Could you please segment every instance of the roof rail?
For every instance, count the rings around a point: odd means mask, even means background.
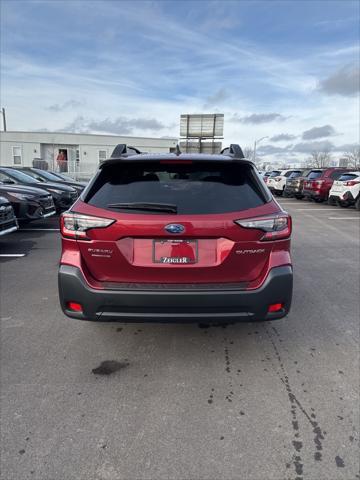
[[[226,155],[230,155],[234,157],[235,158],[241,158],[239,159],[245,158],[245,157],[241,148],[238,144],[230,144],[230,146],[225,148],[222,151],[221,149],[221,154]]]
[[[136,148],[131,146],[127,146],[126,144],[118,144],[114,149],[112,153],[110,158],[118,158],[124,156],[128,156],[137,154],[141,154],[142,152]]]

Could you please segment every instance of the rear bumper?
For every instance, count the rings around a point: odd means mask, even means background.
[[[350,203],[354,203],[355,201],[355,199],[350,191],[346,191],[342,192],[334,192],[329,195],[329,199],[332,199],[336,201],[345,201]]]
[[[302,188],[299,186],[285,186],[284,192],[288,194],[289,195],[301,195],[302,193]]]
[[[282,266],[271,269],[265,281],[260,288],[255,290],[225,289],[193,289],[147,289],[138,287],[115,290],[94,289],[88,285],[80,269],[76,267],[62,264],[59,269],[59,294],[62,310],[68,317],[84,320],[99,321],[184,323],[191,322],[228,322],[270,320],[282,318],[288,313],[291,305],[292,294],[293,274],[291,266]],[[83,312],[75,312],[68,309],[66,304],[70,301],[80,303],[83,307]],[[278,312],[272,313],[267,313],[268,306],[275,303],[284,303],[284,308]]]
[[[305,188],[302,192],[302,193],[305,198],[309,198],[319,200],[326,200],[327,198],[327,192],[326,192],[319,190],[305,190]]]

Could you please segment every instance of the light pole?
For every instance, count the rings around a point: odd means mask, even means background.
[[[5,108],[2,108],[1,110],[3,121],[3,131],[6,132],[7,130],[6,121],[6,117]]]
[[[256,158],[256,150],[257,144],[261,142],[263,140],[270,137],[266,136],[263,136],[265,137],[261,137],[261,138],[254,141],[254,151],[253,158],[255,164]]]

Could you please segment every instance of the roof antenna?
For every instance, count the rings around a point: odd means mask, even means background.
[[[178,156],[182,153],[181,152],[179,144],[178,145],[177,143],[175,152],[176,156]]]

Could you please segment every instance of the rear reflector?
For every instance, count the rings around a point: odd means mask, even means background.
[[[81,313],[83,312],[83,308],[82,305],[76,302],[67,302],[67,308],[70,310]]]
[[[269,305],[268,309],[268,313],[272,313],[277,312],[283,309],[284,308],[284,304],[280,303],[275,303],[277,304],[273,304]]]

